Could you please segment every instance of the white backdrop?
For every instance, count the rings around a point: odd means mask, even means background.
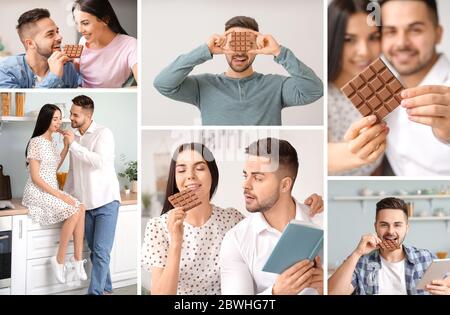
[[[158,73],[178,56],[188,52],[205,42],[214,33],[224,33],[224,23],[233,16],[242,15],[254,17],[260,26],[260,32],[272,34],[279,42],[292,50],[296,56],[314,70],[317,75],[323,79],[323,1],[299,0],[245,0],[212,1],[206,0],[154,0],[152,1],[142,1],[142,37],[143,41],[142,72],[143,97],[142,104],[142,119],[144,125],[186,125],[201,124],[199,110],[191,105],[171,100],[159,94],[153,87],[153,80]],[[323,97],[311,105],[284,109],[282,117],[284,125],[321,125],[323,121]],[[274,62],[271,56],[258,56],[254,63],[254,70],[261,73],[275,73],[287,75],[283,68]],[[224,56],[219,56],[195,68],[192,73],[223,73],[228,67]]]

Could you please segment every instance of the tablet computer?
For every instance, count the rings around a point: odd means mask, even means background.
[[[417,289],[421,290],[425,290],[426,285],[431,283],[434,280],[438,280],[443,279],[447,276],[445,275],[450,275],[450,259],[435,259],[431,264],[426,271],[423,276],[419,281],[417,285]]]

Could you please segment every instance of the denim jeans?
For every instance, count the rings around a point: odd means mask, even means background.
[[[90,256],[92,265],[91,278],[88,294],[93,295],[101,295],[105,292],[112,292],[112,285],[109,267],[110,261],[110,255],[113,245],[118,214],[120,204],[117,200],[96,209],[86,211],[85,224],[85,237],[91,252]]]

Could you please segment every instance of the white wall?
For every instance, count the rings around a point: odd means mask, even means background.
[[[125,154],[127,160],[137,160],[137,97],[136,93],[97,93],[83,93],[93,99],[95,104],[94,118],[96,122],[110,128],[114,134],[116,146],[116,156],[115,163],[116,171],[119,172],[123,170],[123,164],[120,158],[120,154]],[[14,198],[21,198],[28,174],[25,165],[25,148],[32,134],[35,124],[34,122],[2,122],[0,133],[0,164],[3,165],[5,174],[11,176],[12,193]],[[46,93],[26,93],[25,111],[27,114],[31,111],[37,110],[46,103],[66,103],[66,107],[69,112],[72,99],[76,96],[82,94],[73,92],[67,93],[58,93],[52,92],[52,94]],[[68,167],[68,158],[61,169],[65,171]],[[59,135],[55,135],[55,139],[62,145],[62,141]],[[14,104],[10,112],[15,113]],[[123,184],[124,180],[120,179]]]
[[[234,207],[246,214],[245,205],[241,188],[242,178],[242,171],[245,158],[243,153],[246,146],[252,141],[269,136],[287,140],[296,148],[299,158],[299,174],[292,194],[301,202],[312,193],[323,195],[323,145],[317,145],[323,142],[323,131],[316,131],[272,130],[270,134],[265,131],[242,131],[243,135],[238,143],[231,138],[222,145],[220,149],[212,150],[218,164],[220,179],[217,191],[212,202],[220,207]],[[153,131],[144,131],[142,135],[142,167],[141,184],[143,193],[154,193],[156,189],[155,182],[155,167],[154,152],[169,152],[171,156],[176,146],[187,141],[198,140],[199,131],[179,131],[173,132],[166,130],[157,130]],[[220,134],[227,131],[204,131],[208,138],[218,138]],[[152,216],[160,215],[161,205],[153,205]],[[181,139],[180,134],[195,136]],[[167,167],[170,162],[170,157],[166,162]],[[230,129],[229,133],[236,133]]]
[[[438,0],[438,7],[439,13],[440,23],[443,27],[444,32],[442,40],[441,45],[438,46],[440,52],[444,52],[445,53],[450,57],[450,1],[446,0]]]
[[[17,21],[21,14],[29,10],[36,8],[45,8],[49,10],[52,18],[59,27],[63,39],[63,43],[74,43],[78,41],[78,34],[74,25],[71,11],[73,0],[42,0],[38,1],[32,0],[24,0],[16,1],[0,0],[0,19],[1,23],[0,34],[0,38],[8,51],[12,54],[24,53],[24,49],[18,37],[16,29]],[[111,3],[117,15],[121,24],[130,35],[136,37],[137,33],[137,0],[112,0]]]
[[[188,52],[205,42],[214,33],[223,33],[225,21],[237,15],[247,15],[255,18],[259,24],[261,32],[272,34],[279,42],[292,50],[297,57],[313,69],[319,77],[323,78],[323,10],[322,1],[300,0],[296,1],[288,0],[271,1],[273,0],[221,1],[195,0],[155,0],[151,1],[142,1],[143,72],[143,103],[142,116],[144,125],[186,125],[201,124],[199,110],[189,104],[173,101],[159,94],[153,87],[153,80],[158,73],[178,56]],[[284,109],[282,117],[284,125],[321,125],[323,120],[323,97],[312,105]],[[217,56],[212,60],[195,68],[193,73],[222,73],[229,67],[224,56]],[[286,74],[283,68],[274,62],[271,56],[258,56],[254,63],[254,68],[257,72]]]
[[[19,39],[16,29],[17,21],[21,14],[29,10],[36,8],[46,8],[50,11],[51,17],[59,27],[61,35],[63,38],[63,43],[75,43],[77,40],[77,34],[76,30],[73,26],[69,26],[69,22],[73,20],[71,12],[72,0],[42,0],[38,1],[28,0],[12,1],[4,0],[0,0],[0,20],[2,25],[0,29],[0,37],[6,49],[12,54],[24,53],[24,49]]]

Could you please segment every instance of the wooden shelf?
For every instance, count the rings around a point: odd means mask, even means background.
[[[405,200],[425,200],[429,202],[429,208],[431,212],[435,208],[433,204],[435,200],[450,200],[450,195],[406,195],[400,196],[384,195],[382,196],[341,196],[333,197],[332,200],[337,201],[352,201],[359,202],[363,212],[367,212],[367,203],[370,201],[378,201],[383,198],[388,197],[393,197]],[[437,222],[441,221],[445,222],[447,232],[450,231],[450,216],[428,216],[422,217],[418,216],[414,216],[409,218],[410,221],[421,222]]]

